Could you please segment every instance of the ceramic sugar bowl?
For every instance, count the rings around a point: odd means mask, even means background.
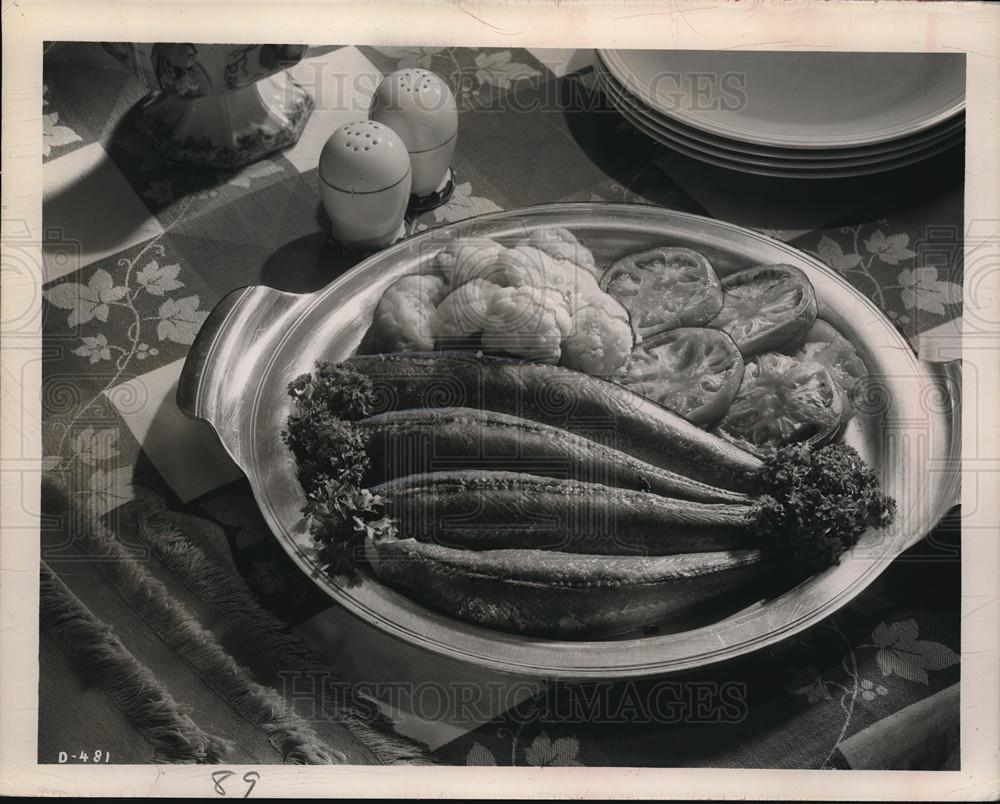
[[[379,85],[372,99],[369,114],[371,120],[384,124],[396,132],[405,144],[411,160],[413,176],[412,192],[415,197],[413,205],[420,210],[431,208],[446,201],[452,190],[450,164],[457,140],[458,120],[457,108],[454,97],[448,85],[437,75],[427,70],[416,68],[407,68],[388,74]]]
[[[320,156],[318,173],[323,204],[331,223],[332,235],[345,247],[361,251],[369,251],[384,247],[403,234],[405,214],[411,192],[412,176],[410,160],[405,144],[392,129],[370,119],[345,124],[336,130],[326,143]]]
[[[151,93],[138,106],[135,119],[137,127],[167,159],[225,169],[237,169],[295,144],[315,104],[311,96],[286,71],[305,55],[305,45],[240,45],[172,43],[107,43],[103,47],[120,61],[133,69]]]

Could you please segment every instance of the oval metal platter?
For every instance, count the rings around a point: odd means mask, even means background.
[[[321,290],[307,295],[287,294],[259,285],[234,291],[214,309],[199,334],[184,367],[178,389],[178,405],[189,415],[208,422],[250,483],[263,516],[292,559],[335,602],[386,633],[451,658],[518,675],[562,679],[609,679],[656,676],[731,659],[772,645],[822,621],[863,591],[901,552],[923,538],[959,497],[960,378],[944,365],[919,361],[905,340],[870,300],[817,259],[772,238],[731,224],[653,207],[603,204],[551,204],[482,216],[425,232],[375,254]],[[320,571],[301,511],[304,497],[296,478],[293,458],[279,437],[291,405],[286,384],[321,358],[336,361],[354,354],[370,323],[373,310],[384,289],[401,276],[418,271],[444,245],[459,236],[480,235],[510,243],[544,227],[566,227],[573,232],[603,266],[624,255],[665,244],[685,246],[705,252],[721,276],[760,263],[787,263],[804,270],[814,284],[820,303],[820,314],[854,342],[873,379],[844,438],[880,471],[886,491],[897,499],[899,513],[892,528],[867,533],[841,563],[770,599],[758,600],[711,623],[679,630],[625,634],[599,641],[554,640],[524,637],[467,624],[421,606],[366,575],[353,587]]]

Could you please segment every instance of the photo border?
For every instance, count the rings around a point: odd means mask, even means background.
[[[999,397],[1000,267],[976,258],[975,249],[1000,237],[1000,43],[1000,6],[979,3],[760,0],[737,4],[615,3],[281,2],[215,2],[211,7],[185,2],[51,2],[23,0],[3,7],[4,74],[2,175],[4,248],[22,232],[41,232],[42,42],[60,40],[245,42],[322,40],[359,45],[472,45],[489,47],[743,49],[965,52],[967,56],[966,232],[966,271],[962,352],[965,364],[964,405],[992,411]],[[211,766],[37,766],[38,620],[41,340],[41,248],[23,245],[39,269],[34,281],[4,273],[0,297],[0,511],[0,792],[7,794],[144,796],[149,795],[212,796],[212,770],[261,771],[254,796],[444,796],[478,798],[594,797],[945,800],[991,799],[997,797],[1000,695],[997,634],[1000,623],[1000,540],[995,539],[1000,513],[997,494],[963,516],[961,695],[962,771],[793,771],[709,769],[379,767]],[[989,416],[965,416],[962,443],[975,449],[975,464],[963,466],[963,495],[1000,475],[1000,428]]]

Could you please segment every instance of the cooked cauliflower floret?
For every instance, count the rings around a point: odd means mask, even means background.
[[[474,279],[457,288],[445,297],[438,306],[434,318],[434,332],[437,346],[440,347],[462,342],[466,339],[480,334],[486,326],[488,306],[496,291],[501,290],[500,286],[483,279]]]
[[[488,278],[486,274],[497,259],[507,249],[492,239],[481,237],[470,237],[459,239],[440,251],[435,257],[432,266],[449,278],[452,287],[458,287],[475,278]]]
[[[487,309],[487,318],[482,337],[482,349],[491,352],[500,352],[526,358],[531,358],[550,363],[557,363],[560,357],[562,341],[572,330],[572,320],[569,308],[563,296],[556,292],[527,286],[501,288],[493,294]]]
[[[597,280],[586,270],[569,261],[556,258],[534,247],[522,245],[507,250],[482,274],[482,278],[505,287],[516,287],[529,286],[559,292],[571,307],[575,305],[574,296],[601,292]]]
[[[504,249],[490,260],[483,259],[467,263],[468,269],[456,271],[455,281],[456,287],[475,278],[486,280],[503,287],[543,286],[542,280],[548,260],[547,255],[532,248],[517,247]]]
[[[576,308],[593,307],[599,309],[609,317],[621,319],[627,323],[630,321],[628,311],[620,301],[599,288],[579,295],[576,300]]]
[[[436,348],[471,348],[562,365],[597,376],[611,376],[623,369],[636,342],[626,307],[599,288],[592,254],[566,229],[554,228],[536,232],[510,249],[489,238],[461,238],[439,251],[430,264],[435,273],[403,277],[386,291],[376,310],[372,331],[374,347],[379,351],[410,351]]]
[[[534,247],[561,261],[568,261],[583,268],[595,278],[599,273],[592,252],[580,243],[578,239],[567,229],[563,227],[551,227],[537,230],[518,244]]]
[[[555,259],[545,254],[545,266],[539,279],[539,286],[560,292],[572,309],[580,304],[579,300],[595,294],[606,295],[600,289],[596,279],[589,271],[569,261]]]
[[[564,366],[596,376],[608,377],[621,370],[626,364],[634,346],[634,334],[626,312],[616,300],[611,299],[611,305],[597,295],[573,312],[573,329],[563,343],[561,361]],[[615,304],[620,309],[622,314],[618,314]]]
[[[483,237],[465,237],[456,240],[438,252],[432,262],[432,268],[445,276],[449,281],[452,287],[456,287],[475,277],[498,257],[506,248],[492,239]]]
[[[404,276],[391,285],[382,296],[376,308],[373,320],[371,336],[374,349],[379,352],[419,351],[432,349],[434,345],[433,320],[437,306],[446,294],[448,285],[442,277],[434,274],[414,274]]]

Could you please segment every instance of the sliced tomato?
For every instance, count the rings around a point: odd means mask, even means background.
[[[868,376],[867,368],[851,342],[839,336],[828,342],[811,341],[803,344],[795,354],[800,359],[812,360],[826,366],[843,390],[849,394],[853,393],[858,382]]]
[[[737,344],[745,358],[768,351],[786,349],[801,342],[814,324],[817,314],[817,302],[814,290],[807,277],[799,269],[786,265],[763,265],[735,273],[724,278],[722,284],[724,295],[722,309],[708,324],[728,333]]]
[[[742,383],[728,411],[716,428],[718,434],[759,455],[768,455],[780,446],[800,442],[816,445],[828,442],[838,435],[844,422],[843,415],[844,400],[842,391],[828,369],[820,363],[774,352],[768,352],[746,362]]]
[[[639,335],[647,337],[682,326],[700,327],[718,313],[722,306],[723,295],[720,282],[711,264],[703,254],[687,248],[660,247],[619,259],[606,270],[601,279],[601,288],[619,300],[628,309],[634,326]]]
[[[817,317],[813,325],[809,330],[804,338],[804,342],[808,343],[813,342],[830,342],[839,337],[843,337],[839,331],[828,322],[822,319]]]
[[[621,381],[625,386],[700,425],[712,424],[722,418],[736,395],[743,373],[743,360],[734,342],[722,331],[703,328],[676,328],[655,339],[655,344],[636,348],[633,352],[625,374]]]
[[[864,381],[868,374],[867,368],[851,341],[846,338],[828,322],[818,319],[807,335],[804,343],[791,354],[802,360],[812,360],[825,366],[829,371],[844,393],[844,417],[847,421],[853,416],[855,395],[860,389],[859,383]]]

